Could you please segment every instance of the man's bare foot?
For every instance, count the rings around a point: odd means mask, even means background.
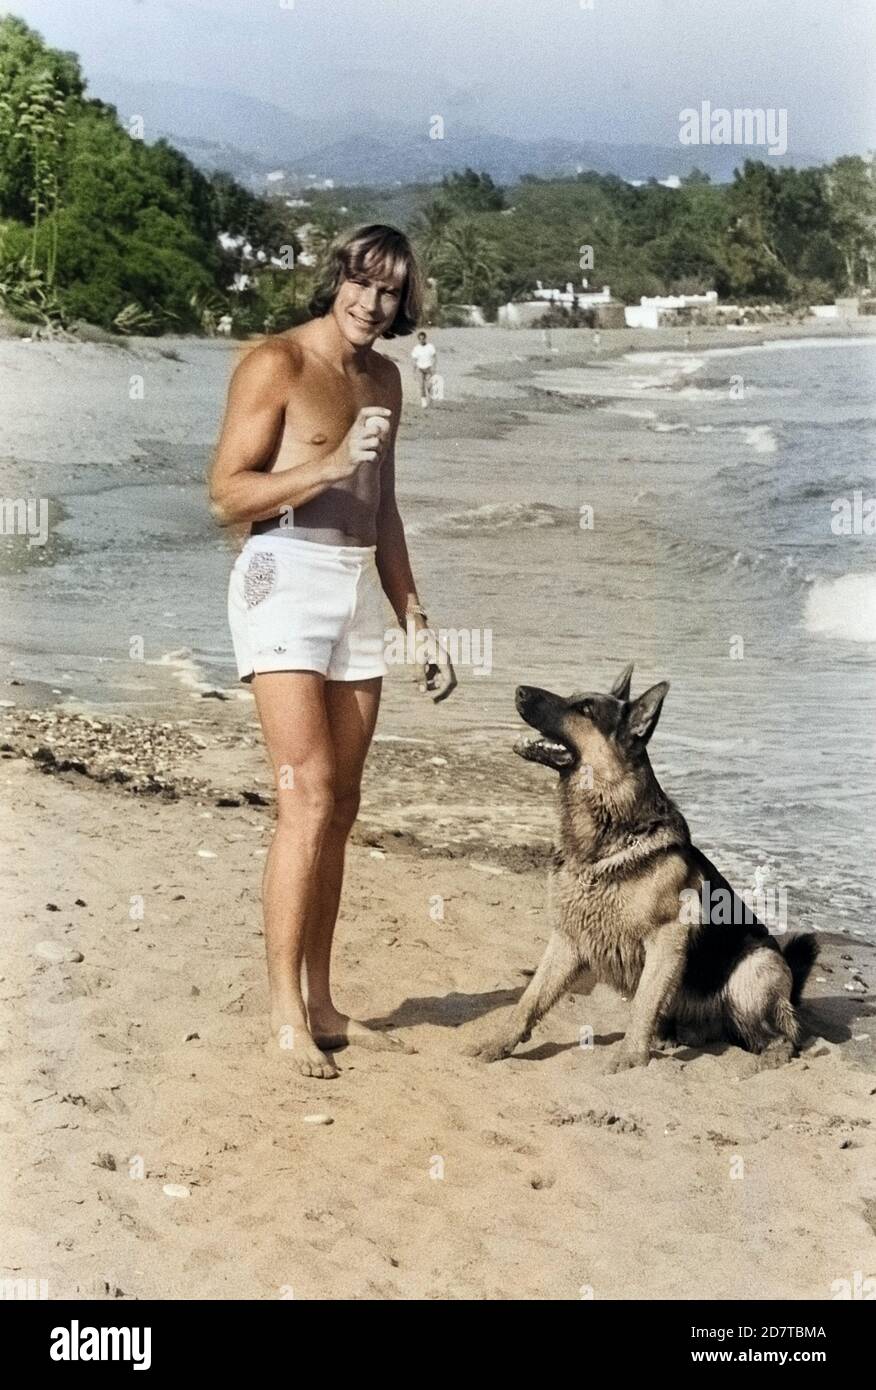
[[[361,1046],[376,1051],[391,1051],[414,1054],[416,1049],[390,1033],[371,1028],[333,1009],[323,1012],[309,1011],[309,1022],[313,1039],[320,1047],[334,1049],[349,1045]]]
[[[322,1051],[304,1025],[283,1024],[277,1025],[272,1024],[271,1036],[266,1046],[266,1050],[270,1055],[289,1062],[305,1076],[324,1079],[330,1079],[337,1076],[338,1072],[331,1058]]]

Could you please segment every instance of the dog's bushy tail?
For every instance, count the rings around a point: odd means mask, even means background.
[[[818,956],[818,944],[814,935],[809,932],[792,935],[781,947],[783,956],[792,974],[792,985],[789,1002],[795,1007],[798,1003],[806,982]]]

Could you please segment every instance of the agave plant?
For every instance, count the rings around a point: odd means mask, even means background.
[[[216,289],[196,289],[189,298],[189,306],[204,332],[211,336],[215,334],[219,320],[224,315],[229,312],[228,300]]]
[[[159,321],[155,314],[135,301],[131,301],[122,308],[115,316],[113,320],[113,329],[122,334],[147,334],[154,331],[159,325]]]
[[[0,264],[0,303],[15,317],[25,322],[35,322],[51,328],[60,328],[64,326],[65,316],[54,289],[47,284],[44,271],[40,267],[32,265],[28,256],[24,255],[18,259]]]

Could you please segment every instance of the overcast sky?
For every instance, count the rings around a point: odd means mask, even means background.
[[[100,74],[232,89],[317,118],[363,108],[418,123],[434,114],[523,138],[550,135],[619,142],[677,143],[679,110],[707,99],[714,105],[787,109],[790,149],[824,157],[876,147],[876,3],[872,0],[592,0],[592,10],[575,0],[21,0],[0,6],[36,27],[51,45],[78,52],[93,95],[100,96]]]

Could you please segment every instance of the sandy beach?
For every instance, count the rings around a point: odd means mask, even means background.
[[[555,824],[552,776],[513,757],[513,676],[551,678],[551,656],[508,640],[490,686],[471,675],[439,710],[415,697],[402,670],[390,674],[349,858],[334,967],[340,1005],[361,1018],[394,1029],[414,1053],[337,1052],[338,1079],[307,1080],[264,1053],[266,994],[258,887],[272,824],[273,795],[251,696],[222,679],[222,652],[198,653],[174,613],[141,662],[97,664],[79,630],[98,622],[95,596],[66,564],[77,535],[73,488],[43,555],[69,613],[53,639],[65,649],[53,680],[42,668],[43,620],[13,612],[0,688],[6,938],[0,1011],[3,1247],[0,1277],[47,1279],[50,1296],[107,1299],[831,1299],[876,1270],[874,926],[834,884],[834,913],[817,912],[821,956],[806,994],[809,1039],[795,1061],[775,1069],[734,1047],[662,1049],[643,1070],[608,1076],[606,1059],[625,1028],[629,1004],[606,988],[563,998],[513,1059],[485,1067],[462,1050],[519,996],[549,933],[547,862]],[[1,445],[4,495],[59,497],[52,471],[115,467],[134,442],[155,489],[173,487],[181,567],[195,544],[186,531],[217,420],[196,415],[198,376],[212,360],[227,375],[227,344],[136,340],[125,348],[0,340],[0,373],[16,387]],[[593,362],[591,334],[553,331],[549,358],[540,332],[436,331],[448,398],[424,413],[408,398],[400,440],[411,458],[441,457],[449,472],[412,484],[405,515],[421,536],[427,593],[441,593],[441,548],[427,522],[442,494],[465,498],[465,470],[500,450],[521,467],[575,441],[590,400],[555,391],[545,376]],[[686,815],[693,805],[728,873],[748,864],[743,827],[767,802],[767,790],[733,781],[711,794],[698,776],[707,755],[682,743],[684,703],[656,757]],[[743,333],[692,329],[689,350],[838,332],[812,323]],[[636,349],[680,348],[679,332],[601,334],[601,363]],[[119,380],[143,369],[150,384],[136,428],[124,430]],[[513,548],[465,580],[497,606]],[[630,653],[621,617],[594,661],[599,673]],[[123,511],[88,478],[93,518],[112,527]],[[847,679],[872,682],[872,662],[849,648]],[[19,548],[6,545],[6,574],[33,585]],[[830,868],[786,859],[782,873],[810,878]],[[173,475],[166,459],[185,444],[192,471]],[[145,492],[140,525],[165,522]],[[386,345],[407,370],[407,342]],[[217,575],[232,550],[214,544]],[[481,490],[477,506],[505,504]]]

